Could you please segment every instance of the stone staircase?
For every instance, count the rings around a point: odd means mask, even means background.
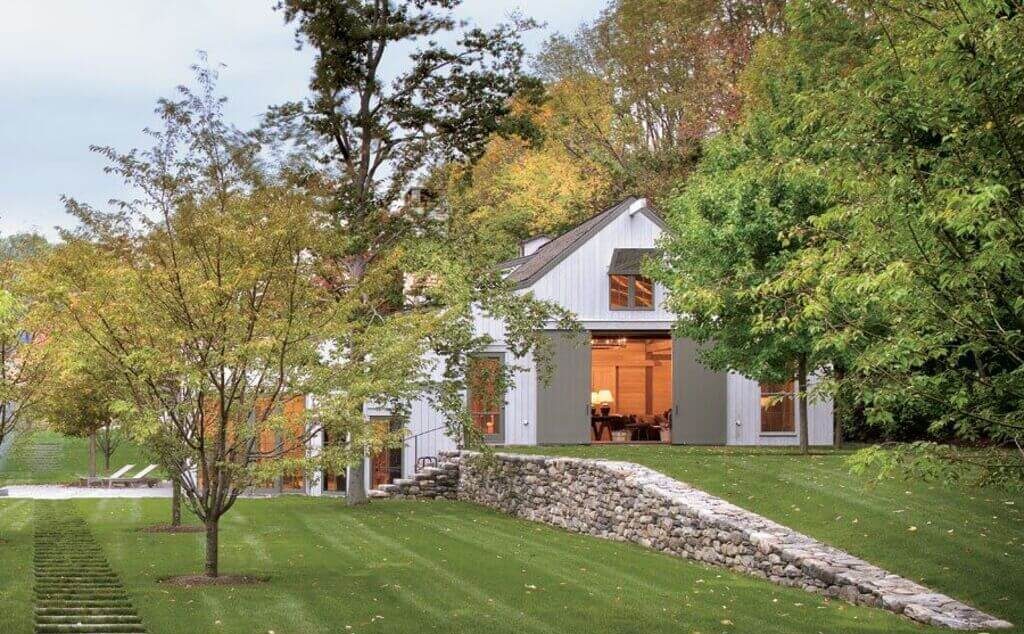
[[[371,498],[409,499],[456,499],[459,475],[459,468],[457,464],[442,462],[437,467],[426,466],[409,478],[396,479],[392,484],[385,484],[367,492]]]
[[[35,634],[145,634],[146,630],[119,578],[109,565],[101,548],[95,541],[84,520],[71,512],[68,506],[49,502],[37,502],[35,507],[34,562],[35,586]]]

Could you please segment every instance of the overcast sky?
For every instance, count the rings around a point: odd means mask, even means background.
[[[175,86],[190,81],[189,66],[197,61],[196,51],[207,50],[210,60],[228,66],[221,72],[220,91],[229,98],[228,115],[239,127],[251,127],[268,105],[303,97],[310,72],[310,53],[295,50],[293,31],[273,9],[274,0],[10,0],[3,3],[4,16],[0,23],[0,234],[36,230],[52,237],[54,225],[67,225],[73,220],[64,213],[60,198],[64,193],[98,205],[123,193],[116,179],[103,173],[104,160],[87,150],[90,143],[125,149],[146,145],[141,129],[157,123],[153,110],[158,97],[171,95]],[[571,32],[581,21],[594,19],[604,4],[603,0],[466,0],[458,14],[484,26],[492,25],[516,9],[548,25],[542,31],[529,34],[527,42],[532,51],[552,31]]]

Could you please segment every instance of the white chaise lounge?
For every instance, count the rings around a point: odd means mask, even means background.
[[[135,475],[131,477],[112,477],[107,480],[108,488],[119,485],[127,487],[132,487],[145,485],[151,488],[159,482],[159,478],[149,477],[149,474],[159,467],[155,464],[151,464],[140,471]]]
[[[126,465],[109,476],[79,476],[79,486],[90,487],[105,484],[110,480],[121,478],[129,471],[135,467],[134,463]]]

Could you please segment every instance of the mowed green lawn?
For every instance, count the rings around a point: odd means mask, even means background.
[[[160,634],[205,632],[251,634],[382,632],[633,633],[637,632],[866,633],[929,631],[886,612],[857,607],[649,551],[634,545],[605,541],[511,518],[465,503],[388,501],[353,510],[334,499],[282,498],[271,500],[243,500],[225,519],[222,541],[224,571],[270,575],[269,582],[261,586],[190,589],[160,584],[163,577],[200,570],[202,534],[167,535],[137,532],[139,526],[166,521],[166,500],[87,500],[66,503],[85,516],[123,580],[150,632]],[[0,551],[0,633],[30,633],[31,502],[0,499],[0,532],[8,541]]]
[[[37,430],[16,436],[8,454],[0,462],[0,486],[15,484],[69,483],[88,473],[88,440],[84,438],[69,437],[47,430]],[[149,462],[137,445],[123,441],[111,457],[111,472],[131,463],[136,466],[131,475],[146,466]],[[102,454],[97,451],[97,467],[100,474],[105,474]]]
[[[672,476],[795,529],[1008,620],[1024,630],[1024,496],[996,489],[980,489],[894,479],[877,482],[851,474],[846,463],[850,451],[815,450],[810,457],[797,454],[791,449],[608,445],[600,446],[514,447],[503,450],[540,454],[613,459],[639,463]]]

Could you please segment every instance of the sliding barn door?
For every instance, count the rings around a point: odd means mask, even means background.
[[[697,360],[698,347],[691,339],[673,338],[673,401],[672,442],[678,444],[694,444],[709,445],[726,443],[727,374],[723,372],[713,372],[703,367]]]
[[[554,353],[552,360],[554,367],[553,375],[546,384],[538,378],[537,417],[537,444],[578,444],[589,443],[591,438],[590,410],[591,354],[589,337],[561,331],[545,332],[552,344]]]

